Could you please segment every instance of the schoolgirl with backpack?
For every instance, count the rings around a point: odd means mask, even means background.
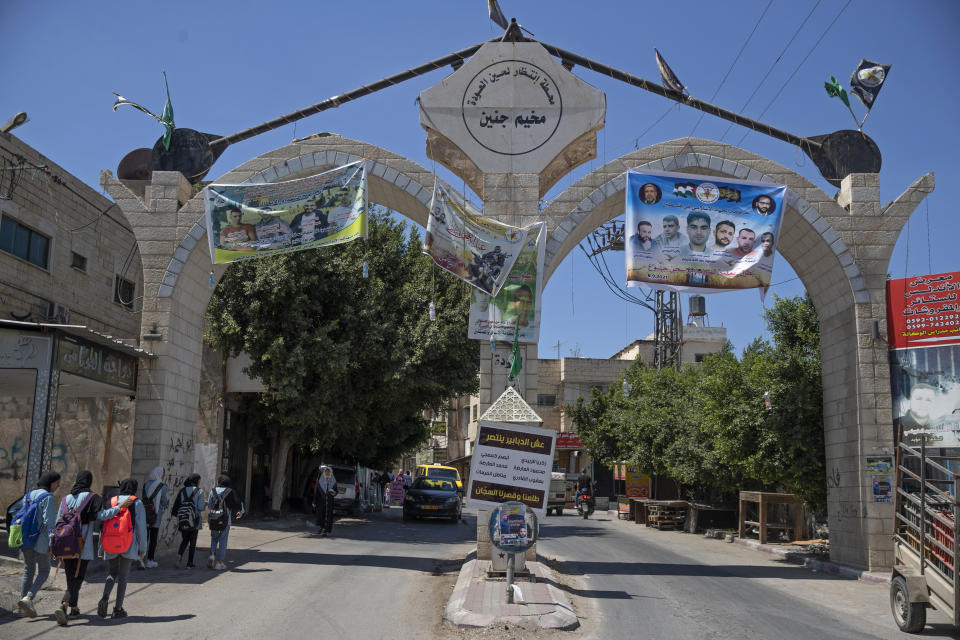
[[[120,483],[118,496],[112,498],[108,507],[102,510],[98,516],[103,522],[101,529],[100,544],[101,553],[108,563],[109,574],[105,582],[103,595],[98,604],[97,612],[100,617],[107,617],[109,600],[114,584],[117,584],[117,594],[112,618],[127,618],[127,612],[122,608],[130,569],[134,561],[143,559],[147,550],[147,528],[143,503],[136,496],[138,482],[132,478],[127,478]]]
[[[146,560],[142,563],[141,568],[156,568],[155,554],[158,541],[162,517],[168,503],[167,488],[164,483],[165,471],[162,466],[157,466],[152,469],[144,486],[143,503],[145,510],[145,517],[148,530],[148,547]]]
[[[61,477],[58,473],[49,471],[42,474],[37,484],[38,488],[29,492],[22,498],[20,507],[9,525],[8,546],[12,549],[20,549],[24,563],[18,607],[19,614],[33,617],[37,615],[34,599],[49,576],[50,564],[48,556],[49,546],[49,533],[56,523],[56,502],[53,494],[59,487]]]
[[[226,569],[225,560],[229,532],[233,516],[240,520],[244,513],[244,507],[242,502],[230,487],[230,477],[222,473],[218,478],[217,486],[212,489],[207,500],[208,524],[211,531],[211,543],[210,554],[207,561],[207,567],[211,569],[222,570]]]
[[[179,547],[177,567],[181,569],[184,565],[184,553],[189,549],[186,565],[188,569],[194,568],[194,559],[199,531],[202,527],[201,514],[204,510],[206,505],[203,491],[199,487],[200,475],[195,473],[188,476],[184,483],[184,487],[178,493],[173,505],[171,513],[177,522],[177,527],[181,534],[181,542]]]
[[[79,617],[78,598],[89,563],[94,557],[93,535],[99,524],[98,517],[102,509],[102,498],[91,490],[94,475],[88,470],[82,470],[77,474],[75,482],[69,493],[60,501],[57,516],[57,522],[50,534],[50,554],[64,566],[67,587],[60,606],[54,613],[58,623],[62,626],[66,626],[69,618]]]

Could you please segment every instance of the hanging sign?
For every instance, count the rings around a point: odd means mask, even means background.
[[[467,495],[471,505],[482,508],[492,505],[496,506],[508,502],[521,502],[541,517],[545,516],[547,497],[550,484],[556,432],[552,430],[509,423],[498,423],[481,420],[472,456]]]
[[[539,329],[541,310],[540,300],[544,267],[546,228],[545,223],[538,223],[529,228],[525,244],[496,296],[492,297],[477,290],[472,290],[468,329],[468,337],[472,339],[513,341],[515,326],[519,324],[518,337],[519,343],[537,343],[539,339]]]
[[[423,249],[437,265],[475,287],[481,292],[491,296],[497,294],[525,246],[528,231],[483,217],[471,204],[446,189],[438,180],[435,184]]]
[[[362,162],[357,162],[323,173],[301,179],[274,183],[238,184],[212,184],[204,189],[207,232],[212,262],[218,264],[279,253],[304,250],[348,242],[364,236],[366,231],[367,189],[366,171]]]
[[[764,294],[771,283],[775,248],[782,218],[786,186],[680,173],[627,171],[625,245],[627,286],[708,293],[759,287]]]

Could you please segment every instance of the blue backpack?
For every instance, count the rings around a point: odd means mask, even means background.
[[[22,505],[11,521],[9,526],[8,547],[12,549],[33,549],[40,535],[43,525],[39,512],[39,504],[46,498],[53,495],[45,491],[40,495],[31,501],[29,492],[23,499]]]

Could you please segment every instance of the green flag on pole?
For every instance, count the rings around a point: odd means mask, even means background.
[[[830,81],[824,83],[825,89],[829,97],[839,97],[844,104],[849,107],[850,105],[847,93],[840,85],[838,81],[834,76],[830,76]]]
[[[513,380],[516,379],[522,369],[523,363],[520,349],[519,336],[519,322],[516,323],[515,329],[515,333],[510,364],[509,380]]]
[[[159,119],[166,129],[166,131],[163,137],[163,142],[165,150],[169,150],[173,132],[175,127],[174,120],[174,115],[167,80],[166,73],[163,72],[166,91],[166,102]]]

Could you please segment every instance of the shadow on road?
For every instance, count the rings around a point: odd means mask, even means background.
[[[587,537],[596,537],[610,535],[610,531],[604,528],[570,524],[557,525],[547,522],[541,525],[539,538],[544,540],[552,538]]]
[[[571,575],[631,575],[733,578],[827,580],[849,580],[853,579],[826,574],[814,574],[800,565],[786,564],[779,566],[733,565],[717,565],[645,562],[623,562],[577,561],[573,560],[559,561],[544,557],[544,562],[562,574]]]

